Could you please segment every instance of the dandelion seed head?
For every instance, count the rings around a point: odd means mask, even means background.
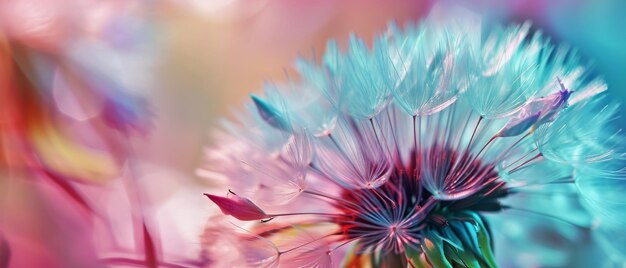
[[[376,266],[494,267],[506,257],[496,257],[494,246],[503,243],[503,233],[548,247],[557,240],[534,239],[529,230],[564,240],[563,252],[576,245],[581,236],[571,234],[591,229],[594,216],[613,223],[620,219],[617,211],[626,206],[614,193],[602,198],[602,191],[623,187],[623,147],[620,132],[609,127],[619,109],[602,97],[606,85],[586,69],[577,54],[567,47],[554,45],[538,31],[531,32],[530,24],[497,28],[479,37],[475,31],[464,32],[453,22],[441,25],[426,20],[418,26],[390,24],[388,31],[376,37],[371,47],[355,35],[351,35],[345,52],[332,40],[320,62],[302,58],[295,63],[301,77],[283,84],[266,84],[265,95],[254,95],[246,113],[238,115],[240,124],[226,123],[222,145],[217,145],[207,156],[213,163],[200,173],[226,178],[230,193],[225,197],[207,195],[224,213],[242,221],[255,221],[247,229],[259,244],[271,245],[269,251],[262,251],[264,259],[248,265],[333,267],[341,263],[347,266],[371,265]],[[556,260],[537,253],[533,262],[557,265]],[[528,219],[551,222],[547,227],[531,224],[517,226]],[[528,252],[501,251],[523,260]],[[517,228],[517,232],[498,231],[493,228]],[[564,224],[574,230],[567,234],[558,224]],[[508,222],[517,217],[519,222]]]

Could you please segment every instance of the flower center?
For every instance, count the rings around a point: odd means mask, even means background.
[[[496,211],[504,208],[498,199],[507,195],[508,191],[503,182],[495,180],[497,173],[491,164],[487,164],[466,152],[462,153],[439,146],[435,146],[420,153],[414,153],[408,164],[397,164],[388,180],[378,188],[371,189],[343,190],[342,200],[333,204],[344,214],[351,217],[347,222],[344,217],[337,219],[346,238],[358,240],[365,250],[392,250],[396,252],[403,252],[406,246],[418,247],[425,230],[447,226],[449,221],[462,220],[453,215],[464,212]],[[458,199],[442,200],[437,196],[442,194],[430,191],[423,177],[438,174],[442,179],[436,181],[442,184],[435,188],[453,192],[462,184],[463,191],[469,193]],[[442,160],[437,166],[429,166],[425,160],[425,156]]]

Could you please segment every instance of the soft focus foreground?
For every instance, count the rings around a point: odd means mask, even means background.
[[[208,129],[216,118],[227,114],[228,103],[237,103],[245,93],[288,65],[298,52],[307,52],[330,37],[356,31],[367,36],[384,27],[389,18],[407,19],[419,17],[428,7],[397,1],[398,6],[368,3],[320,1],[312,6],[285,1],[256,3],[184,1],[0,1],[0,52],[2,176],[0,182],[1,196],[0,267],[31,267],[168,266],[198,267],[207,264],[201,250],[203,228],[211,212],[202,194],[216,182],[196,179],[195,172]]]
[[[357,1],[318,1],[301,5],[288,1],[241,3],[237,1],[114,1],[25,0],[0,2],[0,140],[2,171],[0,179],[0,267],[93,267],[104,266],[197,267],[209,264],[209,258],[202,252],[211,249],[230,253],[229,243],[217,244],[211,228],[221,223],[210,216],[220,213],[216,207],[207,205],[203,192],[225,195],[223,181],[206,180],[195,175],[208,127],[219,117],[227,116],[229,107],[236,107],[266,79],[283,80],[283,68],[288,68],[298,54],[310,56],[324,52],[326,39],[337,38],[341,47],[345,47],[349,32],[355,32],[369,43],[375,34],[384,31],[389,20],[416,21],[428,12],[432,3]],[[581,47],[583,54],[596,59],[600,72],[605,74],[614,96],[621,96],[615,85],[625,85],[615,67],[624,62],[624,52],[619,47],[619,17],[613,15],[621,5],[607,2],[592,5],[583,0],[563,5],[559,2],[523,4],[514,1],[491,3],[482,0],[474,9],[499,19],[531,18],[555,37]],[[608,255],[619,263],[623,249],[602,241],[605,247],[598,256]],[[614,238],[617,242],[626,240],[620,228],[603,228],[597,233]],[[538,252],[553,254],[548,248],[520,252],[529,263],[536,261]],[[607,198],[619,209],[620,197],[589,193],[592,199]],[[542,220],[524,224],[537,227],[533,239],[542,238]],[[615,207],[600,206],[595,209],[604,215]],[[556,237],[551,248],[559,248],[563,237]],[[599,185],[607,190],[621,186],[616,183]],[[575,30],[594,34],[594,38],[581,38],[589,34],[574,34]],[[512,233],[519,232],[519,228],[513,224],[508,230]],[[512,260],[511,266],[525,266],[517,260]],[[574,260],[582,267],[585,260]],[[578,26],[566,27],[575,21]]]

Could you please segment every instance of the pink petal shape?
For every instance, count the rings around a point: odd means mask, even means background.
[[[556,117],[560,111],[567,107],[568,103],[567,103],[572,91],[565,89],[555,93],[554,93],[540,100],[544,100],[544,107],[542,111],[542,115],[540,119],[536,124],[539,125],[553,121]]]
[[[510,119],[508,123],[495,135],[499,137],[508,137],[520,135],[532,127],[536,127],[554,120],[560,111],[567,107],[567,101],[572,92],[568,90],[564,89],[560,91],[547,96],[534,99],[528,103],[519,111],[517,115]]]
[[[536,114],[528,116],[512,118],[495,136],[502,137],[508,137],[520,135],[534,125],[538,120],[540,118],[541,112],[537,112]]]
[[[231,215],[236,218],[243,221],[260,220],[265,219],[270,217],[266,213],[247,198],[242,198],[234,194],[230,194],[226,197],[217,196],[209,194],[203,194],[205,195],[218,206],[225,215]]]

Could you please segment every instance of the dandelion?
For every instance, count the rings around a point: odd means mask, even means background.
[[[352,35],[347,50],[342,52],[334,41],[329,42],[321,63],[301,58],[295,63],[301,78],[279,85],[266,85],[264,97],[254,95],[246,113],[240,114],[238,123],[224,123],[226,131],[219,134],[220,145],[206,151],[211,165],[201,170],[202,174],[224,180],[229,189],[226,195],[205,194],[223,213],[239,220],[233,227],[207,228],[215,238],[229,241],[237,257],[229,265],[305,267],[435,267],[568,266],[575,248],[584,241],[584,234],[596,230],[598,221],[607,224],[619,221],[618,208],[624,208],[624,202],[618,198],[623,186],[615,188],[610,196],[613,206],[608,208],[599,190],[611,192],[607,185],[620,185],[621,137],[610,125],[618,110],[603,95],[607,85],[585,69],[575,51],[563,46],[555,46],[539,32],[531,32],[529,24],[493,29],[485,34],[464,31],[460,25],[451,22],[443,25],[427,20],[418,26],[409,25],[401,29],[394,24],[371,45]],[[207,257],[217,264],[222,260],[208,241]]]

